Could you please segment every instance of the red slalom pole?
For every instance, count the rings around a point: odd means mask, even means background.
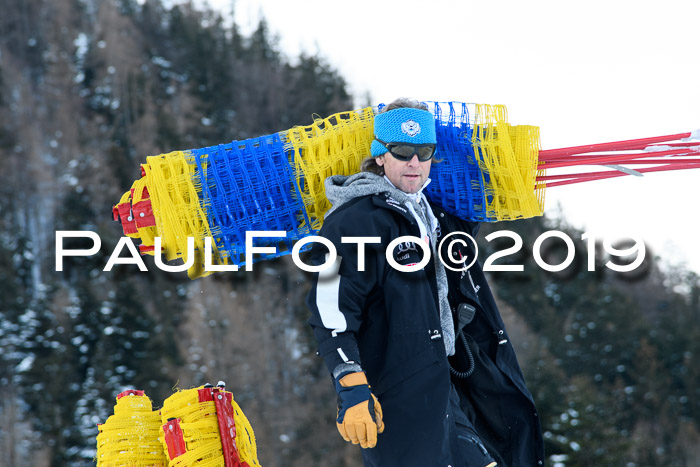
[[[580,165],[596,165],[634,160],[638,160],[642,161],[646,158],[685,154],[689,151],[682,149],[672,149],[672,150],[653,152],[632,153],[628,154],[606,154],[590,156],[579,156],[571,157],[555,162],[544,161],[540,168],[549,169],[559,168]]]
[[[651,144],[676,140],[690,137],[691,132],[688,132],[679,134],[638,139],[579,146],[564,148],[539,151],[539,160],[544,161],[551,157],[564,156],[592,152],[622,150],[629,150],[642,149]]]
[[[700,164],[700,159],[690,159],[672,158],[667,159],[635,159],[627,161],[620,161],[616,164],[635,165],[660,164],[686,164],[691,165]]]
[[[607,171],[561,174],[541,176],[536,177],[536,182],[546,182],[555,180],[572,179],[583,181],[598,179],[599,177],[617,173],[624,175],[632,175],[628,173],[613,169],[614,170]],[[684,164],[680,167],[673,167],[671,163],[668,167],[663,170],[683,170],[687,169],[700,168],[700,159],[691,163]],[[632,169],[636,172],[642,173],[648,171],[644,169]],[[663,167],[667,167],[665,166],[657,166],[654,168]]]
[[[544,182],[545,187],[549,188],[571,184],[605,179],[618,177],[628,175],[627,173],[616,171],[605,171],[603,172],[596,172],[576,174],[569,175],[569,177],[575,177],[574,179],[561,181],[550,183],[546,183],[546,180],[540,180],[545,177],[537,177],[537,182],[540,183]],[[643,173],[676,170],[700,168],[700,164],[694,163],[689,164],[680,165],[666,165],[662,166],[638,169],[637,172]],[[558,178],[563,178],[567,176],[561,176]]]

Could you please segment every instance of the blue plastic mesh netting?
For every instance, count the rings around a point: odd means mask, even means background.
[[[284,240],[259,238],[254,241],[256,246],[270,245],[277,246],[286,245],[286,251],[281,247],[276,254],[256,255],[255,261],[273,258],[289,253],[295,241],[309,234],[308,228],[302,227],[305,214],[303,204],[296,194],[293,172],[288,161],[281,135],[279,133],[191,151],[197,167],[198,183],[201,187],[200,202],[206,213],[215,244],[221,255],[229,258],[233,264],[244,264],[242,256],[245,252],[246,231],[284,231],[288,233]]]
[[[442,206],[446,211],[463,219],[478,220],[488,220],[484,198],[484,181],[482,172],[477,161],[472,143],[472,129],[467,103],[451,102],[427,102],[436,119],[437,147],[436,157],[443,161],[432,165],[430,176],[432,182],[426,189],[426,195],[430,201]]]

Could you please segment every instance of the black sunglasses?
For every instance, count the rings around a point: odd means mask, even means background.
[[[411,160],[415,154],[420,162],[426,162],[433,158],[436,148],[436,144],[424,144],[412,145],[404,143],[386,143],[377,139],[377,141],[383,145],[393,157],[400,161],[407,162]]]

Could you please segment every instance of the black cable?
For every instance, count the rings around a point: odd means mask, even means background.
[[[475,363],[474,358],[465,336],[461,329],[458,334],[465,348],[469,362],[469,368],[465,371],[459,371],[455,369],[449,361],[448,361],[450,373],[457,378],[461,379],[465,379],[469,377],[474,371],[475,367]]]

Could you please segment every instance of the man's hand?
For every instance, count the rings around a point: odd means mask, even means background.
[[[371,448],[375,446],[377,441],[377,434],[384,432],[384,424],[382,418],[382,409],[377,399],[371,392],[365,374],[360,372],[342,374],[336,381],[336,390],[338,394],[338,407],[337,426],[341,435],[346,441],[350,441],[354,444],[360,444],[362,448]]]

